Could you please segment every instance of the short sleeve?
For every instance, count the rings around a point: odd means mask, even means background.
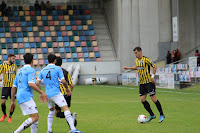
[[[42,75],[42,71],[40,71],[39,76],[38,74],[37,80],[41,80],[40,81],[43,79]]]
[[[33,69],[29,71],[28,76],[28,83],[35,83],[36,75],[35,69],[34,71]]]
[[[61,79],[64,79],[63,71],[62,71],[61,67],[57,67],[59,78],[59,79],[63,80]]]
[[[146,58],[146,63],[154,68],[156,65],[148,58]]]

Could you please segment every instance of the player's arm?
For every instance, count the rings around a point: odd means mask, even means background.
[[[73,85],[71,77],[69,73],[68,72],[67,78],[68,76],[68,83],[72,92],[73,89]]]
[[[153,67],[153,72],[151,76],[151,79],[152,83],[156,83],[154,78],[156,73],[157,67],[151,60],[147,58],[146,61],[146,63],[152,67]]]
[[[3,64],[1,64],[0,67],[0,75],[2,73],[4,68]],[[0,76],[0,81],[2,81],[2,78]]]
[[[136,66],[130,67],[125,66],[122,68],[126,69],[137,70],[137,67]]]
[[[12,87],[11,90],[11,101],[10,110],[12,113],[15,107],[15,96],[18,83],[18,77],[16,76]]]
[[[68,84],[66,80],[65,79],[64,75],[63,74],[63,70],[59,67],[57,70],[57,71],[59,78],[60,80],[61,78],[61,81],[66,89],[68,97],[69,96],[71,95],[71,91],[68,87]]]

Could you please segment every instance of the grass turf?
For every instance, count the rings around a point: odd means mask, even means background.
[[[153,111],[157,117],[149,123],[141,124],[137,122],[137,118],[140,114],[144,114],[148,117],[148,114],[140,102],[137,86],[121,86],[107,85],[89,86],[79,85],[74,87],[72,98],[71,112],[77,112],[78,116],[77,118],[78,122],[77,129],[86,133],[154,133],[196,133],[200,132],[199,120],[200,112],[200,89],[199,85],[194,86],[190,88],[181,90],[171,90],[167,89],[157,88],[157,96],[163,108],[164,113],[166,117],[162,123],[158,123],[159,119],[159,114],[157,109],[154,103],[150,99],[148,95],[147,99],[150,104]],[[19,125],[29,116],[23,116],[20,107],[16,104],[17,106],[13,115],[12,119],[12,123],[7,123],[7,118],[2,122],[0,124],[0,132],[5,133],[10,133],[19,127]],[[40,117],[39,122],[38,133],[46,133],[47,129],[47,122],[48,108],[46,103],[41,103],[39,99],[39,95],[34,90],[34,101],[36,102],[39,112]],[[65,120],[54,117],[53,128],[53,133],[67,133],[69,128]],[[7,114],[10,104],[10,99],[7,102]],[[30,127],[23,132],[24,133],[30,133]]]

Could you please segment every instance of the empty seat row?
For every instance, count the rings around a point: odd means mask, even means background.
[[[51,15],[47,16],[42,16],[36,15],[38,16],[16,16],[12,17],[14,16],[9,17],[3,16],[5,17],[0,17],[0,21],[8,22],[9,21],[13,21],[11,22],[17,21],[15,22],[22,21],[32,21],[41,20],[45,21],[49,20],[47,21],[56,20],[90,20],[91,18],[91,16],[89,15],[65,15],[63,16],[64,15],[49,16]]]

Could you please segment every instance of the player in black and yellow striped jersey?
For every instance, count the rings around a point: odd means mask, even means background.
[[[9,54],[8,57],[8,61],[4,63],[3,62],[0,66],[0,74],[3,73],[3,86],[1,96],[1,105],[2,111],[4,115],[1,117],[0,121],[5,121],[3,120],[7,117],[6,110],[6,101],[9,95],[10,99],[11,97],[11,89],[16,75],[16,71],[17,67],[15,64],[13,64],[15,61],[15,55],[13,54]],[[13,112],[10,112],[9,119],[8,117],[8,122],[12,122],[11,119]],[[0,80],[2,80],[1,78]]]
[[[159,101],[157,100],[155,91],[156,87],[155,86],[155,82],[154,78],[157,68],[155,64],[148,58],[143,56],[142,53],[142,49],[139,47],[137,47],[133,50],[136,57],[135,64],[136,62],[136,66],[130,67],[125,66],[122,68],[127,69],[138,70],[138,74],[140,78],[140,84],[139,89],[140,95],[140,99],[143,104],[145,109],[149,112],[150,115],[147,121],[147,122],[151,121],[151,120],[156,118],[156,117],[151,109],[150,104],[145,100],[148,92],[152,100],[156,105],[159,112],[160,112],[160,116],[159,123],[161,123],[165,117],[163,113],[162,107]],[[153,74],[151,75],[150,71],[150,67],[153,67]]]
[[[65,90],[67,90],[63,84],[62,83],[61,81],[59,84],[59,85],[61,93],[63,94],[68,105],[69,108],[71,105],[71,96],[69,96],[67,95],[67,91]],[[62,67],[64,77],[68,84],[68,89],[69,87],[72,92],[73,89],[73,85],[71,77],[69,73],[63,68]],[[55,108],[56,109],[55,116],[61,118],[65,118],[64,112],[61,112],[61,108],[60,107],[56,105]],[[57,61],[55,65],[60,66],[61,68],[62,63],[62,59],[59,55],[56,59]],[[77,124],[76,118],[77,114],[74,112],[72,115],[74,122],[75,128]]]

